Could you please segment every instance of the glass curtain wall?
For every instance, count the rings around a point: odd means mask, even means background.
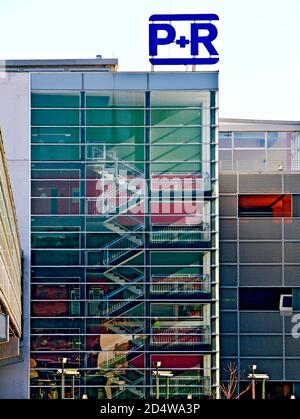
[[[221,172],[234,171],[249,173],[256,171],[261,172],[276,171],[295,172],[299,171],[299,132],[268,131],[256,132],[231,132],[222,131],[219,138],[220,160],[220,168]]]
[[[217,309],[214,302],[217,297],[216,174],[216,154],[215,137],[216,93],[159,91],[32,91],[31,198],[31,247],[31,398],[81,398],[83,394],[96,399],[114,399],[170,397],[185,398],[190,394],[195,398],[215,397],[217,385]]]

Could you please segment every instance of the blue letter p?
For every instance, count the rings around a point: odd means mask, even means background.
[[[172,25],[168,24],[155,24],[151,23],[149,26],[149,55],[152,56],[157,56],[158,54],[158,46],[161,45],[166,45],[170,44],[174,42],[176,37],[176,31]],[[158,38],[158,31],[165,31],[167,35],[166,36],[162,38]]]

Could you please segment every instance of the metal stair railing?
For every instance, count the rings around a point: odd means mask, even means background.
[[[103,204],[102,204],[103,208],[100,207],[100,210],[97,208],[100,213],[108,213],[119,208],[120,208],[126,204],[127,209],[128,204],[131,200],[140,198],[142,200],[145,198],[141,195],[141,191],[137,189],[134,191],[130,190],[130,184],[139,179],[142,179],[142,177],[137,177],[116,189],[105,192],[98,196],[96,200],[97,205],[101,205],[104,201],[106,201],[105,212]]]
[[[174,376],[167,379],[163,377],[160,378],[160,395],[162,398],[167,396],[167,391],[170,398],[180,396],[187,397],[190,393],[193,397],[210,396],[210,377],[182,377]],[[152,389],[151,394],[153,398],[156,394],[156,386],[155,382],[152,382]]]
[[[117,265],[116,270],[114,274],[113,271],[114,267],[112,267],[107,271],[104,272],[104,275],[111,274],[115,275],[113,276],[118,276],[121,281],[130,282],[130,281],[134,281],[137,277],[136,274],[133,279],[131,278],[130,274],[126,274],[128,275],[126,276],[120,273],[117,269],[121,267],[122,269],[122,266],[118,266]],[[140,277],[144,275],[144,272],[141,270],[132,266],[130,268],[131,271],[135,271],[138,275],[138,277]],[[124,282],[119,282],[122,283]]]
[[[124,364],[128,362],[127,357],[129,353],[134,353],[140,350],[144,345],[143,343],[135,347],[120,354],[119,354],[108,360],[103,361],[99,366],[99,369],[113,369],[117,363],[119,365],[122,360],[124,361]],[[112,345],[106,348],[106,351],[111,352],[115,351],[115,344]],[[137,357],[131,359],[130,362],[138,357],[139,355],[135,356]],[[117,367],[120,368],[122,367]]]
[[[119,398],[119,396],[128,392],[130,392],[136,395],[138,399],[143,397],[143,392],[140,387],[134,388],[135,385],[135,387],[139,384],[144,381],[144,377],[140,377],[135,381],[133,382],[128,386],[127,387],[125,382],[124,387],[122,390],[120,390],[111,396],[113,397],[111,398]],[[127,394],[126,397],[127,399]]]
[[[135,384],[136,381],[141,379],[142,377],[143,379],[143,373],[141,370],[137,369],[129,363],[128,364],[128,368],[131,368],[131,370],[125,370],[127,371],[121,374],[125,381],[130,384]],[[138,377],[136,376],[139,375]]]
[[[127,297],[127,299],[126,300],[118,301],[114,301],[109,305],[107,301],[106,308],[102,310],[102,315],[105,316],[111,315],[111,314],[120,309],[126,306],[130,303],[134,301],[135,301],[133,297],[131,296],[132,297]]]
[[[103,213],[104,207],[99,209],[99,205],[101,205],[100,198],[102,202],[107,199],[111,206],[106,208],[105,212],[109,212],[117,207],[114,203],[116,202],[118,196],[124,191],[129,191],[134,195],[140,196],[140,190],[130,191],[130,184],[144,178],[144,172],[139,169],[131,164],[117,157],[114,152],[107,152],[106,149],[105,144],[103,144],[103,157],[100,159],[104,161],[102,172],[103,170],[103,179],[105,176],[105,162],[115,164],[114,173],[109,173],[114,176],[115,179],[118,179],[118,184],[125,181],[125,184],[120,186],[115,190],[106,192],[103,192],[100,196],[95,199],[96,203],[96,207],[98,212]],[[126,176],[122,176],[119,171],[119,167],[123,167],[127,174],[128,169],[130,172],[135,174],[135,178],[131,179]],[[98,183],[100,191],[101,189],[101,184]],[[112,197],[113,199],[112,204],[110,199],[108,199]],[[134,196],[130,198],[131,200]],[[139,192],[138,194],[135,193]],[[101,182],[101,180],[98,181]]]
[[[122,315],[118,315],[118,316],[112,318],[108,318],[107,320],[108,321],[104,323],[103,326],[106,326],[107,323],[110,322],[114,321],[119,318],[123,318],[121,317],[123,316],[131,310],[133,309],[131,307],[129,308],[122,313]],[[134,308],[139,307],[137,306],[144,304],[141,302]],[[133,318],[132,320],[134,320]]]
[[[127,254],[133,250],[140,247],[143,243],[141,238],[140,240],[140,244],[135,243],[131,241],[128,237],[121,237],[111,242],[102,249],[103,255],[103,262],[105,266],[108,265],[116,260],[121,256],[123,256]],[[134,231],[139,231],[143,227],[139,227]]]
[[[153,275],[151,280],[150,293],[153,294],[196,294],[200,292],[209,293],[210,291],[209,275],[174,274],[174,275],[165,276],[159,275]]]
[[[142,278],[143,280],[143,275],[131,281],[126,283],[127,284],[121,284],[123,285],[119,288],[103,296],[99,301],[105,300],[109,300],[110,299],[119,293],[124,291],[132,286],[136,285]],[[128,282],[128,279],[127,280]]]
[[[105,375],[110,374],[120,381],[118,382],[112,383],[111,388],[120,387],[121,382],[120,377],[122,380],[122,385],[129,384],[130,388],[134,386],[144,379],[143,376],[143,372],[139,369],[132,365],[132,361],[138,357],[140,353],[133,358],[129,360],[128,359],[129,354],[138,352],[144,346],[143,342],[142,344],[137,345],[133,348],[115,356],[111,359],[103,362],[99,366],[100,371],[100,375]],[[116,394],[121,394],[125,390],[129,388],[127,387],[122,389]],[[116,386],[112,385],[116,383]]]
[[[111,326],[115,328],[118,328],[126,333],[135,335],[142,334],[144,330],[144,328],[137,325],[135,329],[132,330],[132,328],[127,327],[123,324],[116,324],[118,325],[110,324],[116,319],[111,319],[103,325],[109,328]]]
[[[118,376],[122,378],[124,381],[124,385],[125,385],[124,389],[123,389],[118,392],[114,394],[113,398],[117,398],[120,394],[122,394],[127,391],[130,391],[137,395],[141,394],[140,393],[140,389],[135,389],[134,386],[136,386],[144,380],[144,373],[139,369],[135,367],[132,363],[132,361],[140,356],[139,352],[138,355],[134,358],[130,359],[129,363],[128,361],[127,369],[124,370],[124,372],[117,372]],[[140,350],[144,345],[145,344],[140,344],[134,349],[134,353]]]
[[[106,308],[102,310],[102,315],[106,316],[111,314],[115,311],[118,310],[123,307],[134,301],[138,300],[138,297],[131,292],[129,292],[128,288],[124,290],[120,289],[122,290],[119,291],[124,293],[123,299],[121,300],[115,300],[109,301],[109,299],[105,301],[106,305]]]
[[[103,198],[107,198],[111,195],[114,194],[118,194],[118,192],[124,189],[128,190],[132,193],[138,192],[136,191],[138,190],[133,190],[133,192],[130,188],[131,184],[137,181],[138,180],[144,179],[144,175],[143,173],[136,176],[132,178],[129,178],[125,176],[118,174],[115,176],[118,178],[118,182],[119,186],[118,188],[107,192],[105,192],[101,195]],[[125,182],[124,184],[120,185],[120,182]],[[101,182],[101,179],[99,179],[99,182]]]
[[[107,224],[112,223],[116,225],[116,226],[129,232],[133,231],[136,226],[143,226],[143,224],[140,219],[137,218],[129,214],[127,214],[119,215],[121,214],[117,214],[115,215],[104,222],[104,224],[107,228]],[[117,219],[117,218],[121,216],[126,217],[126,219],[131,220],[133,220],[135,224],[133,224],[134,228],[132,229],[128,228],[129,226],[130,225],[125,225],[118,222]]]
[[[151,333],[150,344],[155,347],[170,346],[196,346],[200,344],[210,344],[210,328],[207,326],[200,326],[198,327],[168,327],[152,328]]]
[[[198,227],[194,226],[172,226],[168,225],[164,226],[153,226],[151,231],[150,238],[151,242],[156,243],[174,242],[179,243],[177,242],[195,243],[199,241],[207,241],[210,239],[210,235],[209,224],[205,223],[203,225]]]
[[[140,170],[136,167],[132,165],[127,162],[126,162],[121,159],[116,157],[113,152],[108,152],[104,151],[104,155],[109,157],[110,158],[118,165],[123,165],[123,166],[128,168],[133,171],[140,174],[144,174],[143,171]]]
[[[135,182],[139,181],[144,177],[144,173],[138,169],[116,158],[113,153],[105,153],[105,156],[113,160],[116,165],[114,177],[118,179],[118,187],[113,191],[103,193],[100,197],[105,203],[105,213],[118,208],[118,214],[112,214],[104,224],[113,231],[113,225],[117,227],[114,232],[121,236],[113,240],[101,249],[102,261],[103,265],[108,267],[112,263],[124,256],[125,260],[113,267],[109,267],[104,274],[110,273],[115,280],[126,281],[125,285],[113,291],[101,299],[102,303],[106,303],[101,314],[109,318],[102,325],[111,328],[112,333],[133,335],[144,330],[138,321],[133,332],[127,325],[117,322],[125,315],[141,305],[142,304],[138,299],[140,295],[129,288],[134,287],[143,279],[143,271],[137,270],[138,275],[132,280],[126,277],[126,273],[121,274],[117,271],[120,266],[130,258],[129,252],[143,245],[143,239],[138,234],[143,228],[143,223],[138,219],[130,215],[123,214],[129,202],[141,197],[141,190],[131,190]],[[133,344],[132,348],[128,351],[115,357],[107,363],[101,366],[111,370],[111,374],[116,377],[123,377],[125,383],[130,384],[131,389],[127,393],[128,387],[118,391],[112,397],[118,397],[126,393],[135,396],[142,397],[140,392],[131,387],[139,384],[143,380],[143,376],[138,378],[131,383],[129,377],[126,373],[121,374],[122,365],[127,367],[128,359],[128,353],[133,354],[133,360],[141,354],[134,355],[144,346],[144,341],[140,344],[132,342]],[[118,171],[120,167],[128,169],[134,175],[133,179],[121,176]],[[132,222],[133,225],[122,225],[117,218],[122,214],[127,217],[127,221]],[[119,380],[119,383],[115,383],[119,387],[124,383]],[[139,370],[132,367],[134,371],[139,372]],[[111,388],[117,387],[112,383]],[[122,197],[124,191],[127,196]],[[123,300],[115,300],[120,297]],[[117,369],[113,370],[117,365]],[[121,185],[124,180],[125,183]]]

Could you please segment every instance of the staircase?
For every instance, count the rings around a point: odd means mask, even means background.
[[[136,368],[132,362],[139,357],[144,345],[134,345],[134,347],[129,350],[117,355],[108,361],[105,361],[99,366],[100,370],[103,369],[103,375],[106,376],[110,374],[113,379],[110,385],[112,390],[112,398],[119,399],[126,399],[124,398],[132,399],[143,398],[144,394],[139,385],[143,383],[144,379],[144,375],[143,371]]]
[[[112,374],[112,398],[134,399],[143,397],[144,371],[135,366],[134,362],[143,352],[144,338],[150,339],[150,346],[155,350],[161,350],[176,349],[182,346],[194,348],[206,341],[207,331],[202,328],[195,329],[175,328],[165,328],[160,331],[151,330],[152,336],[148,337],[144,335],[144,324],[140,314],[144,312],[144,303],[141,299],[144,295],[144,271],[134,267],[130,261],[144,253],[144,246],[143,233],[144,229],[144,215],[142,210],[140,215],[133,215],[129,210],[145,203],[144,178],[144,173],[135,167],[119,159],[112,153],[108,153],[104,150],[100,173],[102,177],[98,183],[98,189],[102,191],[97,203],[100,214],[106,218],[103,225],[109,232],[114,234],[114,239],[99,249],[89,252],[87,266],[104,266],[103,276],[120,287],[102,297],[101,317],[104,318],[102,325],[107,328],[107,333],[121,335],[128,344],[128,349],[122,351],[114,347],[108,350],[114,352],[115,356],[99,367],[107,374]],[[153,228],[149,236],[151,243],[157,246],[181,242],[188,244],[209,239],[209,230],[204,224],[200,227],[188,227],[158,226]],[[173,293],[181,290],[185,293],[193,293],[197,286],[195,278],[182,281],[174,285],[174,278],[169,278],[166,284],[152,284],[151,293]],[[112,181],[116,186],[113,191],[104,191],[104,181]],[[142,184],[142,188],[137,187]]]
[[[143,229],[144,221],[143,216],[133,216],[129,210],[144,201],[143,185],[144,181],[144,173],[135,167],[117,158],[113,153],[109,153],[104,150],[100,173],[101,177],[97,184],[97,188],[101,193],[96,203],[98,213],[106,217],[103,225],[109,232],[108,237],[113,233],[114,238],[98,250],[89,252],[88,257],[88,265],[100,265],[106,268],[103,274],[108,280],[120,286],[99,299],[101,306],[100,314],[103,319],[102,326],[107,328],[107,333],[120,335],[128,345],[128,349],[122,350],[113,345],[108,351],[112,351],[116,355],[111,359],[104,362],[99,366],[101,375],[111,374],[112,398],[143,398],[143,392],[140,385],[144,382],[144,372],[134,366],[134,360],[140,356],[144,346],[144,341],[137,336],[144,331],[143,322],[134,315],[143,305],[141,298],[144,294],[144,285],[138,284],[143,282],[144,274],[143,270],[129,266],[131,260],[143,253],[143,246],[144,242],[141,233]],[[105,182],[112,182],[114,190],[104,190]]]
[[[143,280],[144,275],[142,275],[133,281],[127,283],[123,282],[121,287],[115,290],[110,293],[105,295],[105,301],[107,305],[102,311],[101,315],[107,317],[114,313],[119,312],[123,307],[127,306],[127,308],[136,304],[130,305],[131,301],[133,304],[137,299],[143,295],[143,288],[133,285]],[[119,278],[117,275],[113,274],[115,278]]]
[[[102,214],[121,213],[129,209],[137,204],[137,201],[140,201],[144,199],[144,173],[132,165],[118,158],[112,153],[104,152],[105,161],[101,171],[102,178],[97,183],[96,189],[102,192],[98,199],[96,204],[98,212]],[[105,182],[111,182],[114,186],[112,190],[104,191]],[[115,164],[113,172],[110,166],[107,173],[106,166],[107,162]]]
[[[130,379],[126,378],[131,376],[130,375],[129,373],[127,377],[126,376],[125,384],[124,388],[114,393],[113,394],[112,398],[115,399],[140,399],[144,398],[144,393],[142,389],[141,389],[139,385],[141,384],[142,385],[144,380],[143,376],[140,377],[136,379],[135,380],[131,378]]]

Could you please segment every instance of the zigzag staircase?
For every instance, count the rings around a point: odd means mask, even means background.
[[[101,196],[102,213],[107,216],[104,226],[113,233],[120,235],[111,241],[99,250],[101,254],[101,264],[107,268],[102,275],[120,287],[103,296],[102,317],[107,318],[102,325],[107,328],[108,333],[124,336],[124,341],[131,341],[128,350],[118,351],[112,347],[115,356],[98,367],[113,375],[111,387],[112,391],[112,398],[143,398],[143,393],[139,385],[144,381],[144,373],[134,365],[134,361],[141,356],[141,352],[144,345],[142,340],[137,336],[143,332],[143,326],[134,314],[143,304],[140,300],[144,293],[143,285],[138,285],[143,281],[144,271],[133,267],[125,268],[131,260],[143,253],[143,240],[139,232],[143,231],[143,220],[128,213],[131,208],[144,200],[137,185],[142,183],[145,175],[137,168],[115,157],[113,153],[104,152],[105,161],[102,167],[102,181],[108,179],[118,185],[113,191],[103,192]],[[131,175],[127,177],[123,175],[125,171]],[[110,169],[106,171],[107,161]]]
[[[112,398],[143,398],[143,393],[141,385],[144,381],[144,373],[140,368],[136,367],[135,362],[142,354],[144,344],[142,339],[144,330],[143,323],[139,318],[139,309],[143,307],[142,298],[144,294],[144,272],[132,266],[130,261],[144,253],[142,232],[144,225],[144,215],[133,215],[128,211],[144,202],[144,189],[136,187],[144,180],[143,172],[131,165],[119,159],[114,154],[103,152],[104,157],[101,173],[103,181],[108,180],[113,182],[118,186],[112,191],[105,191],[103,186],[98,188],[102,191],[99,203],[101,207],[101,214],[106,217],[104,224],[107,230],[119,236],[110,241],[98,251],[94,263],[105,267],[104,276],[120,287],[104,296],[101,316],[106,319],[102,325],[107,328],[107,334],[124,336],[124,341],[129,342],[128,348],[121,350],[111,349],[115,356],[98,367],[113,376],[111,382]],[[164,330],[161,337],[158,332],[152,336],[150,344],[154,347],[168,347],[183,344],[192,346],[201,343],[202,338],[197,335],[203,330],[180,330],[176,332],[171,327],[170,330]],[[185,242],[203,240],[206,229],[206,225],[202,227],[202,231],[190,231],[191,227],[168,227],[164,226],[162,230],[153,231],[150,238],[156,244],[184,241]],[[183,342],[181,336],[187,334],[189,338]],[[129,174],[129,176],[123,176],[122,171]]]

